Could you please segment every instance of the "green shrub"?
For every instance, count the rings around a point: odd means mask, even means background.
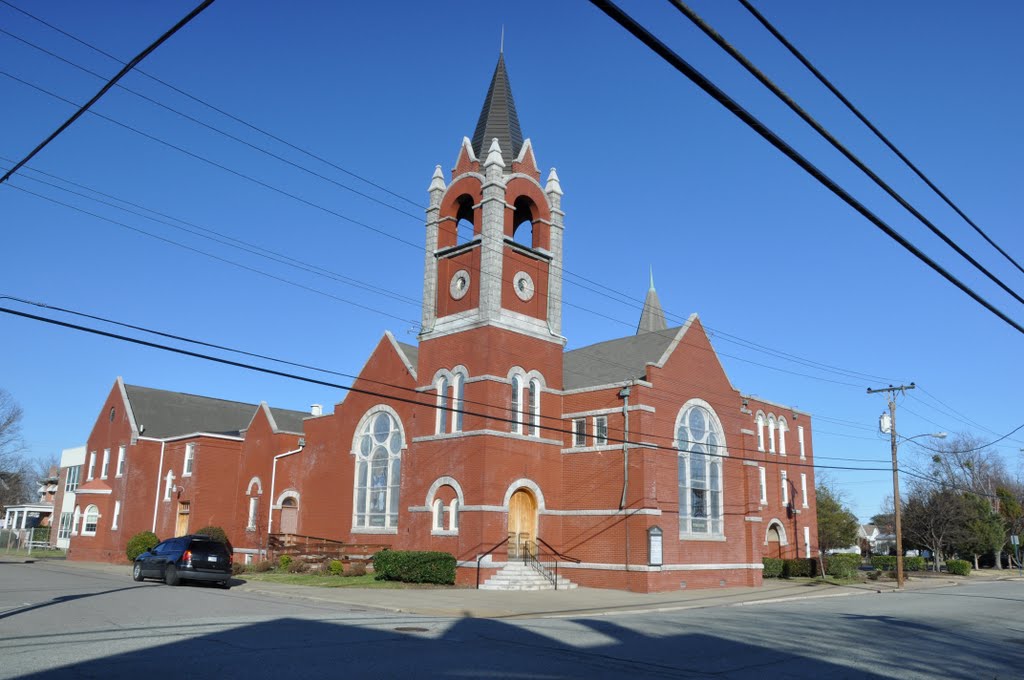
[[[875,570],[867,574],[867,579],[874,581],[878,581],[882,573],[881,571]]]
[[[254,572],[259,573],[263,573],[268,572],[272,570],[274,565],[271,561],[267,560],[263,560],[250,566]]]
[[[455,579],[456,559],[451,553],[426,551],[402,551],[384,550],[373,556],[373,561],[376,580],[388,580],[417,583],[454,584]]]
[[[289,573],[306,573],[311,571],[311,565],[308,564],[300,559],[301,560],[293,560],[285,567]]]
[[[785,559],[783,565],[782,574],[784,578],[810,577],[816,574],[816,563],[810,559]]]
[[[834,577],[847,579],[852,578],[856,575],[861,564],[862,560],[860,554],[835,554],[827,556],[825,566],[826,574]]]
[[[293,560],[292,556],[286,554],[280,556],[278,560],[278,565],[280,569],[285,570],[289,569],[290,565],[292,564]]]
[[[132,536],[127,543],[126,552],[129,561],[134,561],[140,555],[156,546],[160,541],[158,537],[153,533],[149,531],[143,531]]]
[[[784,561],[781,559],[767,557],[762,559],[763,565],[763,578],[777,578],[781,577],[783,573]]]
[[[193,533],[197,535],[205,535],[213,540],[228,546],[231,545],[226,533],[221,527],[215,526],[206,526]]]
[[[904,567],[906,571],[924,571],[926,568],[926,561],[924,557],[917,556],[913,557],[904,557]]]
[[[342,574],[344,570],[344,564],[339,560],[335,559],[330,561],[328,568],[329,573],[334,576],[338,576]]]
[[[872,556],[870,561],[873,568],[879,571],[891,571],[896,569],[897,564],[897,560],[896,556],[875,555],[877,556]],[[906,557],[903,561],[906,567]]]
[[[946,565],[948,573],[963,576],[969,576],[971,572],[971,565],[969,561],[956,559],[958,560],[947,560]]]

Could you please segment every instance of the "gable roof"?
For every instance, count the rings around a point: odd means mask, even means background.
[[[125,395],[129,402],[140,435],[160,439],[199,432],[236,436],[249,425],[258,405],[132,385],[125,385]],[[281,409],[271,409],[279,428],[291,432],[302,433],[302,419],[308,415],[304,412]]]
[[[648,363],[657,363],[669,348],[682,326],[677,326],[666,330],[643,333],[598,343],[566,352],[563,364],[563,387],[567,390],[617,383],[646,376]]]

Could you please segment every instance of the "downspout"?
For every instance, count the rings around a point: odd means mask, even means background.
[[[274,456],[272,467],[272,475],[270,491],[268,513],[267,536],[267,548],[269,551],[269,537],[272,532],[272,520],[274,505],[274,500],[276,477],[276,465],[279,459],[299,453],[305,448],[305,438],[299,440],[297,449],[285,452]]]
[[[623,437],[623,485],[619,508],[624,514],[625,550],[625,558],[624,563],[625,571],[630,571],[629,559],[630,555],[629,524],[626,510],[627,494],[629,478],[629,398],[632,388],[627,384],[618,394],[623,400],[623,416],[624,420]],[[627,590],[630,586],[627,578]]]
[[[160,493],[160,487],[162,479],[162,469],[166,442],[165,440],[161,442],[160,456],[157,476],[156,477],[156,486],[154,502],[154,507],[152,525],[151,531],[155,534],[156,530]]]

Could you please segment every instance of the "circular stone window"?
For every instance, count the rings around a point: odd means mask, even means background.
[[[450,294],[453,299],[458,300],[462,299],[467,294],[470,284],[470,276],[468,271],[463,269],[456,272],[453,277],[450,284]]]
[[[523,301],[529,301],[533,297],[535,290],[535,286],[533,281],[529,274],[523,271],[519,271],[514,277],[513,284],[516,295]]]

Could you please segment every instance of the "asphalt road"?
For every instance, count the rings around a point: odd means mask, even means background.
[[[1000,581],[885,595],[869,595],[657,613],[512,620],[423,617],[374,611],[355,607],[198,586],[170,587],[150,582],[139,584],[120,574],[86,571],[54,563],[0,564],[0,678],[44,676],[63,678],[403,677],[478,678],[766,678],[1018,678],[1024,676],[1024,581]]]

